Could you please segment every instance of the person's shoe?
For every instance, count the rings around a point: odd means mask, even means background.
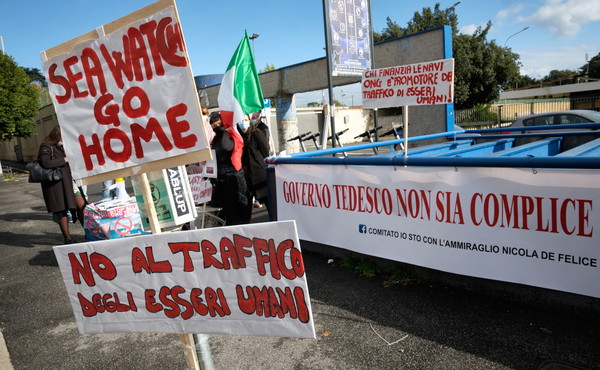
[[[262,208],[263,206],[262,204],[257,201],[256,200],[253,204],[254,208]]]
[[[65,246],[67,244],[72,244],[76,243],[76,241],[72,239],[68,239],[70,240],[65,240],[64,242]]]

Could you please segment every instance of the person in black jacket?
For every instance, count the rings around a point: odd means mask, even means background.
[[[47,168],[59,168],[62,175],[62,179],[57,181],[41,183],[42,191],[47,211],[53,213],[53,220],[58,223],[66,245],[74,242],[70,235],[67,212],[71,212],[73,222],[79,221],[83,226],[83,210],[85,207],[86,201],[80,188],[76,186],[72,178],[70,167],[61,140],[61,134],[59,126],[55,126],[44,139],[40,146],[38,158],[42,167]]]
[[[243,170],[236,170],[231,160],[231,156],[233,152],[234,142],[229,131],[236,128],[225,129],[222,124],[221,117],[218,112],[211,113],[209,121],[213,130],[215,135],[212,141],[212,147],[215,151],[217,166],[217,178],[213,185],[214,185],[211,205],[222,208],[223,217],[225,221],[225,225],[231,225],[246,224],[250,222],[251,212],[251,200],[249,196]]]
[[[270,149],[267,139],[261,129],[248,121],[243,121],[238,124],[244,141],[242,160],[243,171],[250,191],[260,205],[267,204],[267,194],[266,171],[267,166],[264,159],[269,156]]]

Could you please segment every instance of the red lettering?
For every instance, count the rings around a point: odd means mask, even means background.
[[[156,303],[156,301],[155,297],[156,291],[154,289],[146,289],[144,294],[145,296],[145,306],[147,311],[153,313],[160,312],[163,308],[162,304]]]
[[[95,168],[90,157],[96,155],[99,165],[103,166],[106,162],[99,140],[98,136],[95,132],[92,136],[92,144],[88,146],[85,141],[85,137],[81,134],[78,138],[80,146],[81,152],[87,170],[89,171]]]
[[[181,67],[188,65],[185,57],[177,55],[177,51],[184,51],[185,49],[181,35],[181,31],[179,25],[177,24],[173,26],[168,24],[173,20],[169,17],[165,17],[159,21],[157,29],[157,40],[158,49],[162,57],[169,65]]]
[[[123,97],[123,110],[126,115],[130,118],[137,118],[142,117],[148,114],[150,107],[150,102],[148,96],[142,88],[134,86],[128,89],[125,93]],[[139,107],[133,109],[132,100],[137,97],[139,103]]]
[[[103,145],[107,156],[113,161],[122,163],[127,161],[131,157],[132,151],[132,146],[126,133],[125,132],[115,128],[111,128],[106,131],[103,140]],[[119,142],[122,149],[119,153],[112,148],[111,140],[115,140]]]
[[[116,83],[118,88],[121,89],[124,87],[123,74],[128,81],[133,80],[133,72],[131,63],[131,59],[129,51],[129,44],[127,40],[127,36],[123,35],[123,44],[125,48],[125,56],[126,60],[123,60],[123,53],[115,51],[112,52],[112,57],[104,44],[100,45],[100,49],[104,59],[106,62]]]
[[[93,79],[96,78],[99,85],[100,93],[104,95],[107,91],[106,84],[102,67],[100,60],[98,56],[94,50],[90,48],[85,48],[82,52],[81,61],[83,69],[85,73],[86,80],[90,94],[95,97],[97,93],[95,85]]]
[[[200,252],[200,247],[199,243],[195,242],[176,242],[172,243],[168,243],[169,248],[173,254],[181,252],[183,256],[184,260],[184,266],[183,271],[188,272],[194,271],[194,267],[193,262],[190,256],[190,251],[196,252]]]
[[[201,245],[203,261],[203,266],[205,269],[211,267],[211,266],[215,267],[219,269],[223,269],[224,267],[220,261],[212,256],[217,253],[216,247],[210,241],[206,240],[202,240]]]
[[[143,81],[144,79],[142,68],[143,63],[147,80],[151,80],[153,76],[149,58],[146,52],[146,47],[142,33],[136,28],[128,28],[127,34],[129,41],[129,46],[130,56],[136,82],[137,81]]]
[[[72,66],[78,63],[78,59],[77,56],[71,56],[63,61],[63,66],[69,82],[71,90],[73,93],[73,98],[79,98],[86,97],[88,94],[87,90],[82,92],[78,90],[77,82],[83,78],[83,74],[80,72],[74,73],[71,69]]]
[[[68,81],[65,77],[56,75],[55,72],[57,68],[57,64],[52,64],[48,70],[49,78],[50,82],[60,85],[65,91],[64,95],[56,95],[56,99],[59,104],[63,104],[67,102],[70,98],[71,94],[71,89]]]
[[[147,39],[148,43],[148,48],[152,57],[154,64],[155,71],[158,76],[163,76],[165,73],[161,58],[160,53],[155,35],[155,33],[157,26],[157,21],[152,21],[147,23],[140,25],[140,29],[141,33],[145,35]]]
[[[237,256],[239,268],[246,268],[245,258],[252,256],[252,252],[245,249],[252,247],[252,240],[246,237],[240,235],[234,234],[233,238]]]
[[[120,122],[118,115],[119,111],[119,106],[116,104],[106,105],[113,100],[113,94],[102,95],[94,104],[94,116],[96,120],[99,124],[119,126]]]
[[[180,149],[192,148],[198,140],[195,134],[184,136],[182,134],[190,130],[190,123],[186,120],[177,121],[177,118],[186,114],[188,109],[186,104],[181,103],[168,109],[166,115],[175,146]]]

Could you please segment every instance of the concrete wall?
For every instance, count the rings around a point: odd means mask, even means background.
[[[47,105],[39,110],[38,114],[35,119],[37,127],[37,134],[29,138],[13,138],[12,140],[0,142],[0,159],[28,162],[36,159],[39,151],[39,147],[42,141],[48,134],[58,123],[58,122],[53,105]]]

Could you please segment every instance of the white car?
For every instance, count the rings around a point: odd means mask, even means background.
[[[565,124],[597,123],[600,123],[600,112],[589,110],[570,110],[566,111],[562,111],[550,112],[535,114],[519,118],[507,127],[519,127],[542,126]]]

